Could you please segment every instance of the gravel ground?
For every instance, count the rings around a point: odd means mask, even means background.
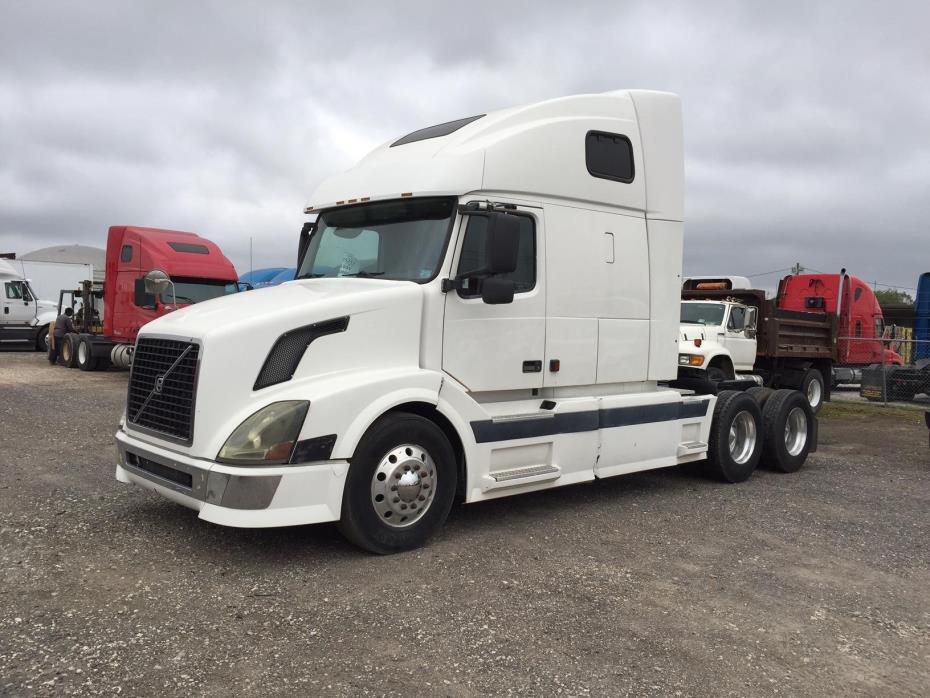
[[[391,557],[372,557],[345,543],[331,525],[272,530],[232,530],[200,522],[192,512],[114,480],[115,450],[112,437],[125,394],[126,373],[82,374],[48,366],[41,355],[0,353],[0,693],[7,695],[448,695],[850,695],[925,695],[930,684],[930,454],[921,414],[904,411],[867,412],[860,406],[829,408],[821,424],[821,449],[801,472],[790,476],[760,471],[747,483],[731,487],[704,480],[698,468],[665,470],[455,509],[442,533],[425,549]]]

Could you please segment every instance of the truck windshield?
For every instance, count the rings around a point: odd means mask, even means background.
[[[697,324],[713,326],[722,324],[725,311],[725,305],[718,303],[682,303],[681,308],[681,323],[688,324]]]
[[[232,293],[238,292],[238,283],[234,281],[188,278],[172,278],[177,302],[189,304],[197,303]],[[171,291],[169,290],[162,294],[160,299],[162,303],[169,303],[174,302]]]
[[[320,215],[295,278],[344,277],[369,277],[426,283],[437,275],[451,231],[455,208],[455,198],[423,198],[372,203],[324,212]]]

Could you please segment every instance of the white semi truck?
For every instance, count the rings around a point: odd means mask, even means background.
[[[21,349],[46,351],[48,346],[48,327],[57,317],[57,303],[47,300],[42,300],[25,274],[22,263],[17,260],[8,260],[0,259],[0,288],[3,292],[0,296],[0,349]]]
[[[306,211],[316,219],[302,231],[297,279],[274,288],[207,301],[144,325],[138,336],[124,417],[117,432],[118,480],[144,486],[197,511],[203,520],[236,527],[267,527],[337,521],[348,539],[378,554],[419,546],[443,523],[455,498],[474,502],[706,459],[708,472],[729,483],[747,479],[761,460],[782,472],[798,470],[816,444],[816,418],[801,393],[779,390],[761,407],[748,393],[728,389],[708,396],[666,386],[677,377],[683,225],[683,157],[680,101],[674,95],[639,90],[570,97],[484,114],[416,131],[379,147],[353,168],[322,183]]]

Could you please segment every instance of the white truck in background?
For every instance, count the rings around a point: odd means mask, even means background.
[[[691,277],[684,280],[682,289],[678,387],[699,388],[699,381],[709,383],[711,387],[723,381],[745,379],[770,388],[794,388],[803,392],[816,413],[830,397],[829,383],[836,351],[836,321],[827,314],[794,311],[781,308],[775,299],[767,299],[764,290],[753,289],[746,277]]]
[[[31,278],[27,277],[23,261],[0,259],[0,288],[2,288],[0,319],[0,349],[34,349],[46,352],[48,345],[48,327],[57,317],[57,303],[51,300],[44,299]],[[30,267],[29,271],[33,271],[32,265],[41,263],[28,263]],[[81,267],[90,265],[77,265]]]
[[[372,552],[391,553],[420,545],[443,523],[455,499],[474,502],[706,459],[708,473],[728,482],[745,481],[760,461],[785,473],[799,469],[816,445],[816,417],[798,391],[777,391],[762,408],[751,395],[734,389],[706,395],[667,386],[677,378],[683,225],[683,157],[680,101],[673,95],[643,90],[568,97],[485,114],[418,130],[377,148],[353,168],[322,183],[306,211],[317,218],[301,232],[297,279],[277,287],[208,301],[161,317],[140,329],[124,415],[117,433],[117,480],[149,488],[198,512],[203,520],[236,527],[267,527],[337,521],[346,537]]]

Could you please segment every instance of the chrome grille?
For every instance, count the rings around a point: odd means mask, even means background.
[[[140,429],[153,431],[170,438],[188,443],[192,441],[194,409],[199,351],[199,344],[183,341],[143,337],[138,339],[133,356],[127,403],[127,417],[130,424]]]

